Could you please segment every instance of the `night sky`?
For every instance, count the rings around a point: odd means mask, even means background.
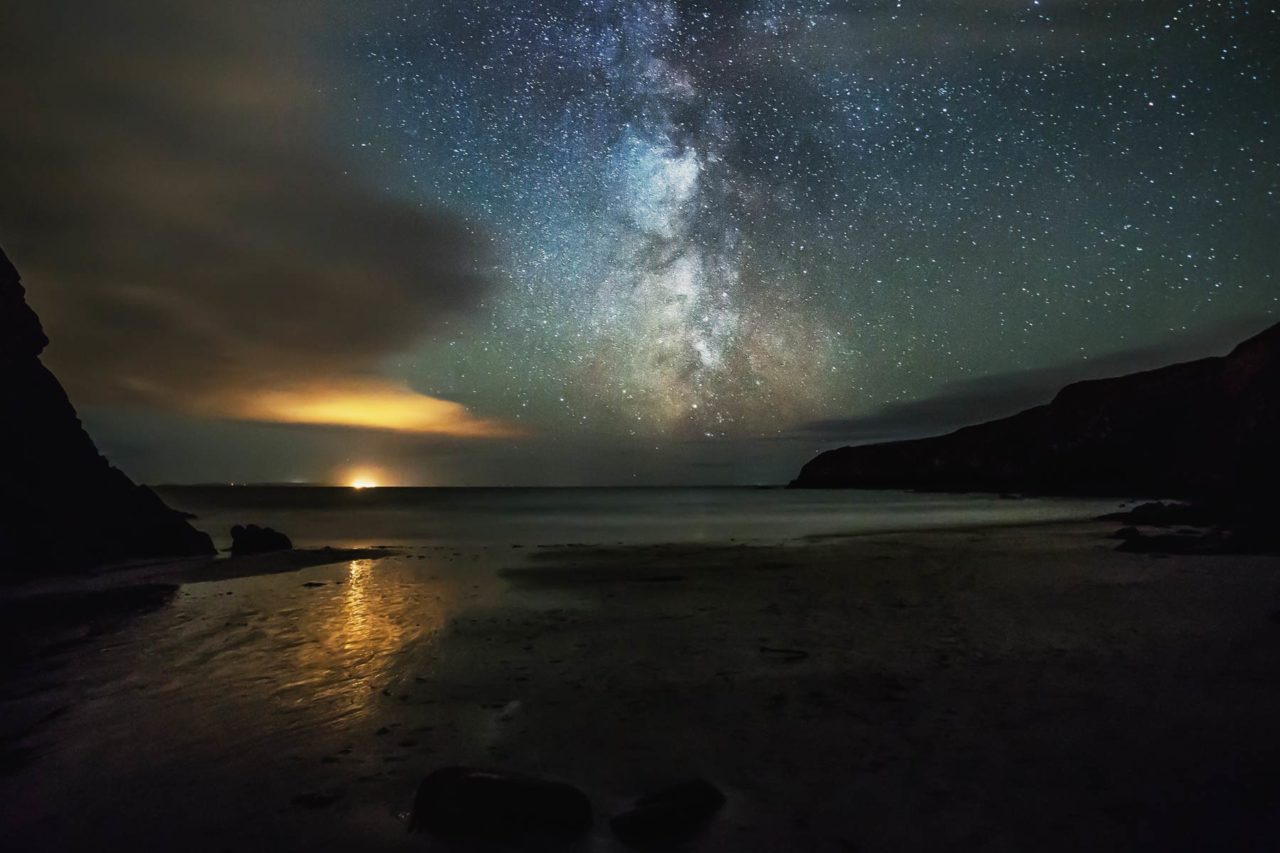
[[[1280,315],[1280,132],[1280,6],[1268,3],[1040,0],[433,2],[110,0],[101,3],[47,2],[9,11],[0,33],[0,236],[54,342],[47,355],[107,455],[143,481],[376,481],[409,484],[782,483],[815,452],[841,443],[928,434],[1046,401],[1061,383],[1222,352]]]

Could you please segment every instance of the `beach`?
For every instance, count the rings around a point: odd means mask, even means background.
[[[674,542],[334,542],[371,549],[304,567],[191,581],[192,565],[145,568],[148,583],[177,584],[170,597],[110,624],[33,644],[39,667],[16,662],[6,672],[2,708],[7,726],[0,800],[9,849],[456,849],[406,830],[416,784],[436,767],[459,764],[515,770],[567,781],[588,793],[596,813],[593,830],[569,850],[623,850],[606,821],[642,793],[693,776],[712,780],[729,801],[687,849],[729,851],[1269,849],[1277,834],[1280,689],[1280,567],[1274,557],[1137,555],[1115,552],[1114,523],[1093,521],[1080,506],[1016,523],[944,524],[747,539],[721,536]]]

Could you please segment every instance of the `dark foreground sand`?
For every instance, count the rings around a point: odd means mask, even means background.
[[[154,849],[456,849],[405,832],[404,818],[419,778],[445,763],[479,764],[550,775],[581,786],[604,818],[644,791],[694,774],[723,788],[730,803],[689,849],[713,851],[860,851],[1275,850],[1280,842],[1280,560],[1264,557],[1157,557],[1115,553],[1104,523],[814,539],[783,546],[661,546],[648,548],[524,550],[473,559],[505,567],[487,580],[442,568],[434,578],[435,622],[410,636],[386,627],[368,635],[396,648],[371,652],[329,676],[360,683],[342,713],[311,719],[306,711],[333,701],[328,693],[288,693],[301,703],[288,725],[257,717],[270,736],[252,738],[253,715],[216,732],[225,752],[204,741],[184,745],[181,726],[137,718],[138,735],[114,733],[98,784],[62,743],[0,775],[0,811],[15,849],[103,848],[109,843],[146,843]],[[604,819],[574,850],[618,850]],[[293,585],[343,582],[342,566],[294,575]],[[164,750],[133,765],[115,756],[159,738]],[[392,579],[413,555],[362,567]],[[217,696],[217,684],[190,689],[172,713],[185,714],[191,696]],[[329,647],[281,662],[283,679]]]

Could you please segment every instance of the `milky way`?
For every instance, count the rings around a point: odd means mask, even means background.
[[[590,3],[407,3],[393,25],[369,34],[361,46],[379,79],[360,104],[367,142],[394,163],[406,194],[468,214],[503,246],[503,286],[487,321],[458,331],[450,346],[426,346],[409,368],[431,390],[459,394],[544,423],[579,423],[641,435],[762,433],[806,419],[865,411],[968,375],[1037,367],[1156,341],[1174,331],[1276,309],[1275,252],[1262,237],[1276,226],[1275,67],[1264,45],[1276,31],[1276,10],[1251,3],[909,2],[600,0]]]

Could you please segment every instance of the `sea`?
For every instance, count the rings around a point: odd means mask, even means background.
[[[779,488],[368,488],[285,486],[167,486],[156,489],[171,506],[196,515],[192,523],[211,534],[220,548],[229,547],[231,525],[249,523],[271,526],[289,535],[297,547],[354,547],[440,545],[612,545],[727,542],[773,543],[805,537],[974,526],[1036,523],[1087,518],[1116,507],[1115,501],[849,490],[794,490]]]

